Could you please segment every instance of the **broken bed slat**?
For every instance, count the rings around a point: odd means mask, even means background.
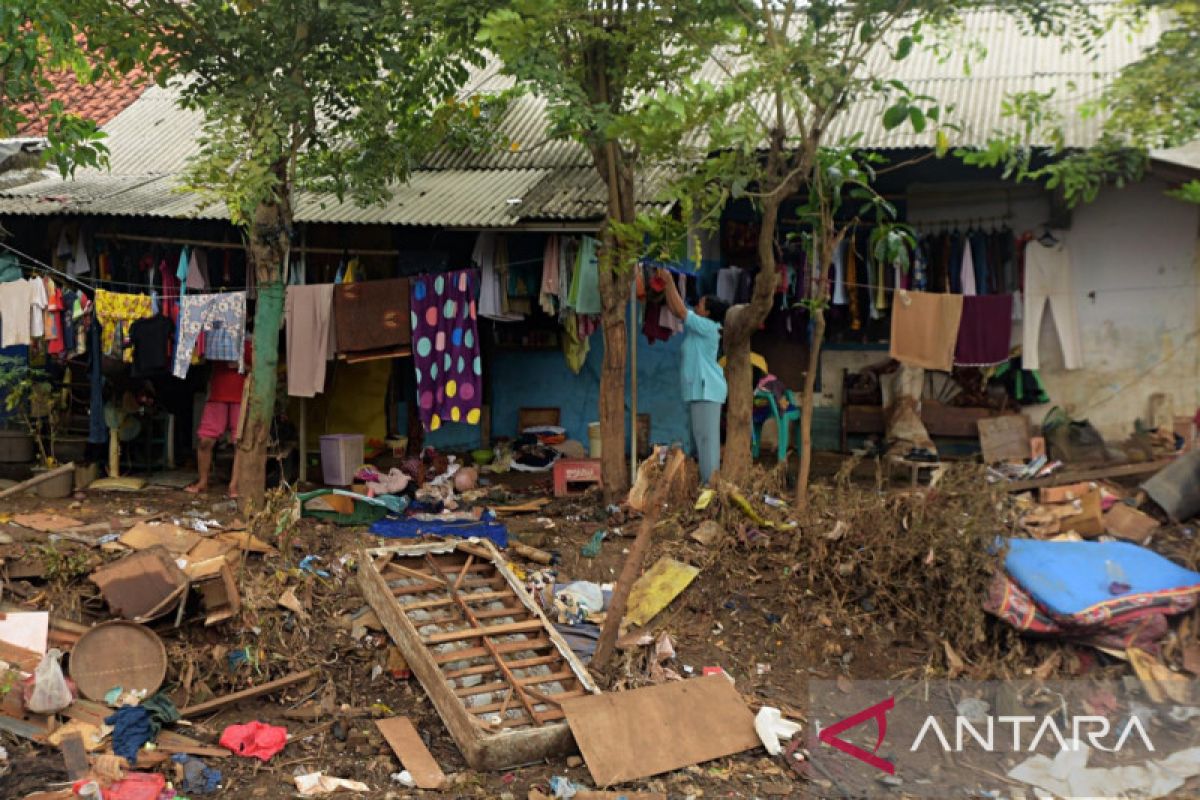
[[[474,627],[434,634],[423,639],[422,643],[428,645],[459,641],[466,639],[505,635],[515,633],[536,631],[543,629],[543,623],[539,620],[533,619],[525,621],[495,625]]]

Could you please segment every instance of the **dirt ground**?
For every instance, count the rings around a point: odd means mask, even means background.
[[[320,676],[272,695],[232,705],[175,730],[214,745],[226,725],[257,720],[287,726],[292,740],[269,764],[235,757],[208,760],[223,773],[221,797],[272,799],[295,796],[292,775],[316,771],[369,784],[369,798],[446,797],[526,798],[532,788],[547,793],[551,775],[590,785],[586,767],[558,759],[497,774],[470,771],[416,679],[396,679],[387,671],[389,638],[383,630],[358,629],[349,618],[367,606],[353,577],[355,550],[380,543],[362,530],[305,518],[281,541],[279,556],[247,555],[238,574],[245,609],[236,619],[206,628],[199,608],[190,608],[178,629],[170,619],[153,625],[168,647],[169,665],[165,687],[180,707],[310,668]],[[945,675],[952,650],[975,679],[996,678],[1043,663],[1061,645],[1021,641],[1000,623],[972,610],[979,598],[953,595],[958,578],[941,576],[939,565],[968,583],[984,567],[961,559],[954,544],[917,540],[915,555],[904,555],[902,535],[889,553],[901,559],[874,589],[864,548],[825,536],[837,523],[834,512],[852,496],[883,496],[869,489],[840,489],[830,480],[794,532],[753,524],[727,502],[705,512],[674,505],[659,523],[648,565],[664,554],[701,566],[700,577],[648,626],[671,635],[678,656],[666,665],[683,676],[713,665],[725,669],[751,708],[770,704],[803,721],[808,679],[875,679]],[[3,600],[88,625],[111,616],[87,575],[93,568],[120,555],[5,523],[0,528],[13,542],[0,546],[6,569]],[[542,511],[507,518],[511,537],[557,554],[559,578],[614,582],[639,524],[635,514],[610,512],[598,494],[555,500]],[[151,485],[136,493],[86,491],[59,501],[25,495],[0,502],[0,523],[21,512],[56,512],[91,524],[154,515],[167,519],[215,520],[222,529],[242,529],[247,523],[219,493],[196,497],[175,489]],[[671,798],[807,797],[824,791],[760,748],[618,789],[665,792]],[[371,720],[397,714],[411,718],[452,784],[442,792],[421,792],[391,783],[399,764]],[[0,779],[0,799],[63,786],[59,753],[4,733],[12,770]],[[926,514],[929,527],[943,528],[932,501],[901,491],[899,499],[877,500],[895,520],[896,530],[916,540],[925,535],[919,517]],[[649,684],[646,649],[621,652],[598,682],[607,689]],[[549,495],[549,480],[522,476],[519,480],[494,479],[517,498]],[[763,476],[754,505],[768,520],[784,522],[791,513],[762,502],[779,476]],[[726,530],[722,541],[707,547],[687,536],[707,516]],[[288,711],[317,704],[338,710],[314,720],[288,719]],[[305,620],[275,602],[289,588],[308,608]],[[579,548],[601,529],[609,532],[596,559],[582,556]],[[1194,565],[1194,540],[1176,531],[1177,547]],[[854,536],[871,537],[867,517],[849,517]],[[902,573],[913,574],[912,595],[894,587]],[[1003,523],[994,510],[979,528],[993,533]],[[308,555],[328,577],[298,568]],[[916,608],[912,597],[928,597],[928,607]],[[232,662],[229,655],[241,649],[247,658]],[[983,508],[995,498],[981,489]],[[1063,664],[1078,665],[1071,649]],[[801,542],[822,541],[821,551]],[[860,553],[855,564],[844,553]]]

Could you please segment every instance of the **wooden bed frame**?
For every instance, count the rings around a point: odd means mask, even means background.
[[[471,540],[419,544],[362,550],[359,554],[358,580],[364,595],[426,691],[472,769],[495,770],[530,763],[573,750],[574,742],[560,706],[562,700],[598,692],[586,669],[513,574],[489,541]]]

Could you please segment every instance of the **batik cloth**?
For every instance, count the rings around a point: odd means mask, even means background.
[[[243,366],[245,333],[247,292],[242,291],[211,294],[186,295],[181,298],[180,307],[179,340],[175,353],[173,373],[178,379],[186,377],[193,350],[201,333],[205,335],[204,356],[210,360],[237,361],[240,370]]]
[[[95,319],[101,323],[101,346],[104,354],[120,354],[125,361],[132,362],[132,350],[125,348],[124,340],[135,321],[152,316],[152,307],[150,295],[116,293],[97,288],[94,301]]]
[[[414,364],[420,419],[428,431],[437,430],[445,421],[478,424],[481,413],[481,362],[477,326],[476,291],[477,273],[471,269],[413,278],[411,289],[411,318]]]

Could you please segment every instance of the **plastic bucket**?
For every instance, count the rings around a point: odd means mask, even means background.
[[[353,481],[354,473],[363,462],[364,456],[364,436],[360,434],[331,434],[320,436],[321,463],[324,483],[333,486],[349,486]]]
[[[589,449],[590,458],[597,459],[601,457],[601,431],[599,422],[590,422],[588,425]]]

